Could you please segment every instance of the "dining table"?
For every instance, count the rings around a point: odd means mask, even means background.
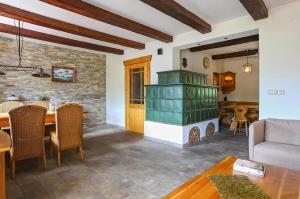
[[[9,116],[9,114],[7,113],[0,113],[0,127],[10,127]],[[55,112],[49,111],[48,111],[45,118],[45,123],[55,123]]]
[[[233,102],[219,102],[219,110],[220,110],[219,114],[219,118],[222,124],[225,125],[229,125],[229,131],[234,131],[237,127],[237,122],[234,120],[233,119],[235,114],[235,110],[237,106],[241,106],[247,109],[247,111],[246,115],[245,115],[250,123],[257,121],[259,118],[259,104],[256,102],[235,102],[231,101]]]
[[[5,199],[6,195],[6,187],[5,170],[5,152],[9,151],[11,147],[11,141],[10,137],[7,133],[0,130],[0,199]]]

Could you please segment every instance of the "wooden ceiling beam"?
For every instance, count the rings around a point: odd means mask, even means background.
[[[206,22],[198,16],[193,13],[185,8],[175,1],[171,0],[141,0],[141,1],[150,6],[166,14],[167,15],[172,17],[185,24],[202,33],[207,33],[211,32],[211,25]]]
[[[252,17],[254,20],[258,20],[263,19],[268,17],[268,10],[263,0],[240,0],[241,3]]]
[[[254,55],[258,53],[258,49],[251,49],[253,50],[248,50],[230,53],[221,54],[217,55],[213,55],[212,58],[214,60],[226,59],[230,58],[241,57],[249,55],[249,56]]]
[[[234,39],[224,41],[210,44],[199,46],[191,48],[190,49],[191,52],[203,51],[206,50],[218,48],[230,46],[240,44],[252,42],[260,40],[259,39],[259,35],[254,35],[250,36]]]
[[[174,41],[172,36],[155,29],[129,19],[106,10],[88,3],[81,0],[39,0],[49,4],[84,16],[113,25],[142,35],[162,41],[168,43]]]
[[[115,36],[94,30],[86,28],[65,22],[47,17],[33,13],[20,9],[0,3],[0,15],[18,20],[45,27],[73,34],[98,40],[115,44],[138,49],[145,49],[145,44],[130,40]]]
[[[92,50],[104,52],[121,55],[124,54],[124,51],[120,49],[113,48],[94,44],[89,43],[75,40],[63,37],[56,36],[52,35],[23,28],[22,30],[21,28],[21,34],[25,37],[31,38],[44,41],[51,42],[64,45],[78,47]],[[17,27],[1,23],[0,24],[0,32],[2,32],[15,35],[18,34],[18,29]]]

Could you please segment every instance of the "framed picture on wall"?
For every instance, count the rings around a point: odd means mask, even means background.
[[[76,81],[76,71],[75,67],[71,67],[57,66],[52,66],[52,81],[55,82],[71,83],[75,83]]]

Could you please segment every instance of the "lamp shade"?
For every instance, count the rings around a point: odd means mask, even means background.
[[[32,75],[33,77],[46,78],[51,77],[51,75],[47,73],[44,72],[43,68],[37,68],[36,70]]]
[[[253,64],[246,63],[248,64],[244,64],[243,67],[243,72],[247,73],[251,73],[252,71]]]

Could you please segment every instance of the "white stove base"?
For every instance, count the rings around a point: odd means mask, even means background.
[[[200,130],[200,139],[204,137],[205,137],[206,129],[208,124],[210,123],[214,123],[215,127],[215,132],[219,132],[219,120],[220,119],[216,118],[214,119],[208,120],[188,125],[184,126],[173,125],[169,124],[157,123],[159,122],[145,121],[144,124],[144,136],[150,139],[160,142],[173,145],[179,147],[183,147],[187,145],[188,145],[189,139],[189,134],[190,130],[194,127],[198,127]]]

